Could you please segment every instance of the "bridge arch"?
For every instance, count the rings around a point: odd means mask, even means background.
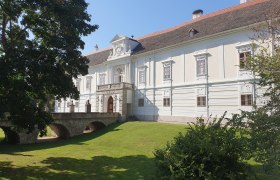
[[[85,127],[85,132],[92,132],[100,130],[106,127],[106,125],[102,122],[98,121],[94,121],[90,123]]]
[[[49,125],[50,128],[53,132],[57,138],[65,139],[70,137],[70,133],[68,129],[63,125],[58,123],[53,123]]]
[[[0,127],[4,132],[4,136],[5,134],[4,140],[1,141],[1,143],[13,144],[17,144],[20,143],[20,138],[19,134],[11,129],[11,127],[1,126]]]

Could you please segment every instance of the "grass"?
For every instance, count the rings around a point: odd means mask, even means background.
[[[4,132],[0,127],[0,141],[2,141],[4,139],[5,135],[4,136]]]
[[[4,145],[0,146],[0,179],[54,179],[117,179],[125,180],[126,179],[158,179],[156,176],[156,170],[153,153],[154,149],[164,147],[166,142],[171,140],[180,132],[184,131],[186,126],[181,125],[144,122],[129,122],[121,124],[116,124],[97,132],[65,140],[55,142],[30,145]],[[274,175],[269,176],[264,174],[261,169],[261,166],[251,162],[260,179],[280,179],[280,173],[278,172]],[[0,137],[4,135],[0,132]]]
[[[138,122],[129,122],[127,123],[113,125],[103,130],[94,133],[56,142],[31,145],[26,145],[0,146],[0,178],[27,179],[40,179],[44,178],[51,179],[156,179],[155,174],[155,168],[153,152],[155,148],[161,148],[179,132],[184,130],[185,126],[181,125],[176,125],[156,123]]]

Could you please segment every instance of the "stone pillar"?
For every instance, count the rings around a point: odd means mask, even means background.
[[[122,117],[122,120],[126,120],[127,116],[127,91],[125,88],[121,94],[120,99],[120,113]]]
[[[85,106],[87,107],[85,107],[86,111],[86,113],[90,113],[91,111],[91,105],[88,99]]]
[[[113,112],[116,112],[117,108],[117,102],[118,98],[117,100],[117,95],[114,95],[113,102]]]
[[[73,101],[71,101],[70,109],[70,113],[74,113],[75,105],[74,106]]]

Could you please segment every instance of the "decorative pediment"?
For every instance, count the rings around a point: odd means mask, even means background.
[[[242,43],[240,42],[236,44],[236,48],[237,48],[239,53],[246,52],[251,52],[253,47],[253,44],[249,42],[244,42]]]
[[[127,36],[116,34],[118,35],[113,36],[115,37],[110,41],[112,43],[119,40],[127,38],[125,37]]]
[[[111,41],[113,47],[109,57],[108,60],[112,60],[128,56],[130,56],[133,50],[138,46],[139,42],[138,42],[135,40],[122,35],[116,35]]]

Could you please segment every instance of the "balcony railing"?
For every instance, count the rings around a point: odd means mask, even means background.
[[[97,87],[97,91],[101,91],[112,90],[117,90],[128,89],[132,89],[133,87],[133,85],[129,83],[122,82],[122,83],[109,84],[103,85],[98,85]]]

